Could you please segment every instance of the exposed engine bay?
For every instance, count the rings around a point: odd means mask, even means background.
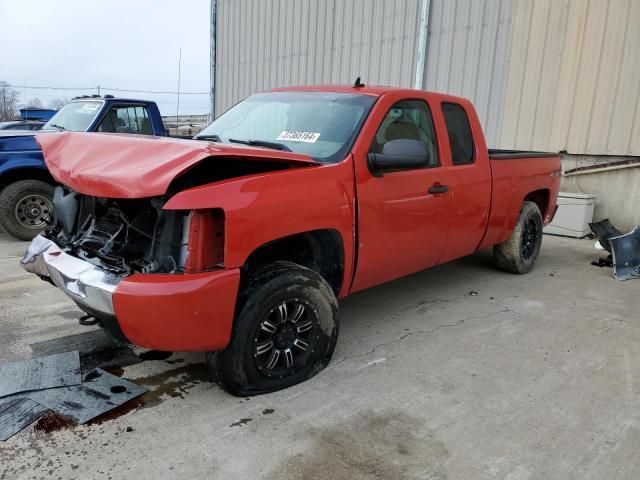
[[[178,273],[183,271],[187,254],[187,246],[189,226],[189,212],[181,211],[166,211],[161,209],[166,199],[159,197],[139,199],[113,199],[85,196],[58,186],[54,195],[54,212],[55,224],[46,235],[53,240],[66,252],[119,275],[128,275],[135,272],[146,273]]]

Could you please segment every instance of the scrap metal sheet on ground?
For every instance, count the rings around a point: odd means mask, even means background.
[[[38,419],[48,411],[48,409],[36,402],[27,398],[11,397],[0,399],[0,441],[5,441]]]
[[[0,365],[0,398],[18,393],[58,387],[77,385],[81,383],[81,374],[79,352],[73,351],[17,362]]]
[[[79,352],[75,351],[41,357],[30,360],[0,365],[0,441],[5,441],[38,419],[50,410],[82,424],[109,411],[146,392],[148,389],[111,374],[101,369],[95,369],[83,376],[81,372]]]
[[[83,424],[96,417],[103,414],[148,391],[148,389],[106,372],[101,369],[97,369],[86,376],[87,381],[79,385],[44,390],[23,394],[28,398],[49,409]]]
[[[140,363],[140,359],[128,345],[120,343],[111,337],[101,328],[77,334],[29,344],[35,356],[41,356],[75,350],[79,352],[82,371],[88,372],[96,368],[108,369],[113,368],[121,368]]]

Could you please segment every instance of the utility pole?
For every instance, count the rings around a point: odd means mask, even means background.
[[[179,50],[178,71],[177,95],[176,119],[176,127],[179,126],[178,123],[179,109],[180,95],[181,63],[181,47]]]
[[[415,77],[414,88],[420,90],[424,88],[424,79],[426,64],[429,19],[430,11],[430,0],[421,0],[421,11],[419,25],[419,35]]]
[[[216,24],[217,20],[216,11],[216,4],[217,0],[210,0],[211,4],[210,6],[211,10],[210,21],[210,108],[209,121],[212,122],[215,117],[215,93],[216,59]]]

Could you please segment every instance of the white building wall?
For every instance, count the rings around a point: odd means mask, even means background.
[[[502,114],[502,102],[506,69],[507,50],[510,28],[512,0],[431,0],[425,85],[425,89],[453,94],[471,99],[477,109],[489,146],[496,146],[498,141]]]
[[[360,75],[365,83],[411,87],[415,78],[420,0],[217,0],[216,46],[216,111],[217,115],[250,94],[274,87],[329,83],[351,84]]]
[[[640,155],[640,0],[431,0],[424,88],[469,97],[476,106],[491,147],[561,151],[581,155],[604,156]],[[419,33],[420,0],[217,0],[216,115],[252,93],[279,86],[331,83],[351,83],[360,75],[365,83],[409,87],[414,85]]]
[[[584,155],[640,155],[640,0],[514,0],[514,8],[501,132],[499,144],[504,148],[552,150]]]

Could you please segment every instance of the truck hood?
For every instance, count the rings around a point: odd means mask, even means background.
[[[225,160],[241,160],[245,162],[267,162],[293,168],[319,164],[309,156],[270,149],[228,145],[197,140],[186,140],[134,135],[65,132],[53,135],[36,135],[36,140],[41,146],[47,166],[54,179],[80,193],[92,196],[114,198],[140,198],[164,195],[172,181],[201,162],[221,162]]]

